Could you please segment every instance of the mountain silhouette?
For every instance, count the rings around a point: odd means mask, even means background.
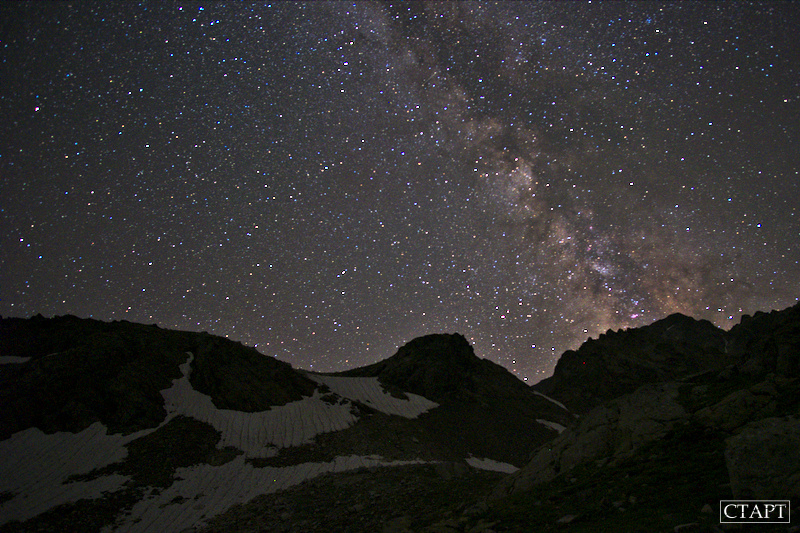
[[[726,333],[706,320],[697,320],[678,313],[669,316],[650,325],[633,329],[613,331],[609,330],[595,339],[588,339],[577,351],[567,350],[557,363],[553,376],[536,384],[535,389],[546,394],[552,394],[576,412],[584,412],[604,402],[634,390],[644,383],[673,380],[711,369],[717,369],[731,363],[732,359],[726,355]]]
[[[303,371],[233,341],[204,333],[177,331],[123,321],[111,323],[74,317],[0,318],[0,531],[64,531],[539,531],[564,528],[578,531],[719,529],[719,499],[792,499],[795,513],[800,497],[800,303],[788,309],[746,316],[728,332],[678,313],[641,328],[608,332],[561,356],[552,377],[530,387],[498,365],[479,357],[461,334],[433,334],[411,340],[389,358],[364,367],[328,374]],[[766,531],[787,531],[785,525],[760,526]]]

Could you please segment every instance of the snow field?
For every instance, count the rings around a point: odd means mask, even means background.
[[[248,457],[269,457],[277,454],[277,448],[293,447],[310,442],[317,434],[345,429],[355,423],[357,419],[352,413],[350,401],[332,405],[322,400],[319,391],[315,391],[313,396],[281,406],[274,407],[268,411],[250,413],[215,408],[210,397],[193,389],[188,378],[193,355],[189,354],[187,362],[180,366],[184,376],[174,381],[172,387],[161,392],[170,418],[179,415],[187,416],[208,424],[222,433],[220,447],[232,446],[245,452]]]
[[[19,364],[24,363],[30,360],[30,357],[6,356],[0,356],[0,364]]]
[[[102,497],[103,493],[116,491],[128,480],[128,476],[114,475],[104,476],[93,480],[65,482],[70,476],[84,474],[122,460],[127,456],[126,444],[152,430],[126,436],[118,435],[108,435],[105,426],[97,422],[77,434],[62,432],[48,435],[36,428],[31,428],[13,435],[7,440],[0,442],[0,493],[7,492],[15,495],[0,506],[0,524],[13,520],[26,520],[59,505],[81,499],[94,499]]]
[[[180,531],[223,512],[234,505],[246,502],[258,495],[276,492],[326,472],[339,472],[362,467],[389,466],[418,463],[414,461],[385,461],[380,457],[345,456],[326,463],[306,463],[282,467],[256,468],[246,462],[247,458],[277,456],[278,449],[309,443],[317,434],[345,429],[356,422],[350,399],[362,402],[382,412],[413,418],[439,404],[409,393],[407,400],[392,397],[382,389],[376,378],[344,378],[328,376],[311,376],[344,398],[335,404],[323,401],[318,390],[310,397],[262,412],[250,413],[215,408],[210,397],[193,389],[189,380],[193,355],[189,352],[187,361],[180,366],[183,376],[173,381],[171,388],[161,391],[168,415],[159,426],[129,435],[108,434],[106,427],[98,421],[79,433],[57,433],[48,435],[33,427],[15,434],[0,443],[0,492],[15,495],[0,505],[0,525],[13,520],[27,520],[59,505],[85,499],[96,499],[122,488],[129,476],[109,475],[86,481],[66,481],[72,476],[86,473],[125,460],[129,443],[158,429],[180,414],[211,425],[221,433],[219,448],[231,446],[245,452],[226,464],[218,466],[200,465],[177,469],[174,484],[156,494],[152,493],[139,502],[124,516],[119,517],[115,531]]]
[[[162,492],[137,503],[126,518],[124,525],[114,531],[122,533],[141,533],[151,531],[179,531],[185,528],[194,527],[237,504],[244,503],[260,495],[280,491],[327,472],[341,472],[362,467],[391,466],[421,463],[417,461],[383,461],[377,458],[354,456],[340,456],[328,463],[306,463],[279,468],[273,467],[255,468],[245,462],[244,457],[240,456],[222,466],[199,465],[178,469],[175,482]]]
[[[465,459],[467,463],[474,468],[505,473],[513,473],[519,470],[516,466],[508,463],[501,462],[486,458],[479,458],[471,456]]]
[[[566,427],[560,424],[542,419],[536,419],[537,422],[551,429],[556,430],[559,434],[564,431]]]
[[[385,392],[379,382],[377,377],[345,377],[308,374],[310,378],[329,387],[331,391],[345,398],[361,402],[372,408],[387,414],[401,416],[412,419],[429,410],[440,405],[421,396],[406,392],[407,400],[397,398]]]
[[[564,404],[537,391],[533,391],[534,393],[535,394],[542,397],[556,405],[560,407],[566,411],[569,411],[565,406]]]

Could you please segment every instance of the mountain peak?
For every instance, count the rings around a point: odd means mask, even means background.
[[[411,364],[438,365],[451,365],[457,368],[473,368],[479,364],[480,359],[475,355],[474,350],[464,336],[458,333],[450,334],[431,334],[416,338],[401,347],[392,359],[403,360]]]
[[[573,416],[565,409],[538,395],[528,386],[503,367],[487,359],[479,358],[463,334],[454,333],[425,335],[411,340],[390,357],[372,365],[338,374],[353,377],[375,377],[386,391],[398,395],[411,393],[438,403],[438,407],[420,416],[418,422],[431,442],[443,443],[462,454],[496,458],[513,465],[523,464],[527,459],[526,443],[543,442],[552,437],[552,433],[573,423]]]
[[[403,346],[392,356],[375,364],[344,372],[340,375],[377,377],[385,386],[398,388],[436,400],[474,388],[474,373],[483,363],[475,354],[473,348],[462,334],[453,334],[431,334],[413,339]]]
[[[553,376],[535,385],[534,389],[559,399],[574,411],[586,411],[608,400],[633,391],[644,383],[677,379],[727,364],[725,332],[706,320],[698,320],[679,313],[674,313],[647,326],[631,329],[614,331],[610,330],[595,339],[589,339],[576,350],[568,350],[562,355],[557,364]]]

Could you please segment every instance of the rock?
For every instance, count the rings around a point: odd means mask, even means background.
[[[778,393],[774,383],[765,381],[747,389],[738,390],[728,395],[715,405],[704,408],[695,413],[695,417],[701,424],[726,431],[731,431],[742,426],[749,421],[774,414],[775,406],[775,399]]]
[[[707,514],[711,514],[714,512],[713,509],[710,504],[706,504],[702,507],[701,512],[702,513]]]
[[[489,509],[488,505],[485,501],[481,501],[476,504],[466,509],[463,514],[466,516],[475,516],[480,515],[484,513]]]
[[[469,466],[463,463],[455,462],[451,462],[437,462],[434,466],[435,472],[443,479],[448,481],[454,478],[459,478],[469,474],[470,470]]]
[[[673,529],[675,533],[680,533],[698,530],[700,529],[699,523],[695,522],[693,523],[688,523],[675,526]]]
[[[641,445],[664,435],[673,423],[684,418],[687,414],[683,407],[676,401],[678,396],[680,384],[674,383],[660,383],[642,387],[632,394],[620,400],[620,413],[616,431],[617,443],[614,452],[614,456],[628,455]]]
[[[217,408],[253,412],[263,411],[311,396],[318,384],[302,373],[295,370],[287,363],[270,357],[265,357],[253,348],[246,347],[227,339],[207,335],[200,337],[192,365],[192,370],[189,379],[195,389],[209,396]]]
[[[766,371],[760,359],[755,357],[753,357],[744,362],[739,368],[739,373],[749,376],[760,376],[765,375]]]
[[[725,339],[729,355],[743,363],[739,369],[742,374],[757,374],[765,372],[773,372],[788,377],[800,377],[800,302],[793,307],[780,311],[773,311],[769,313],[759,312],[752,316],[744,315],[740,323],[732,327]]]
[[[738,368],[736,364],[730,365],[721,370],[717,375],[718,379],[722,381],[728,380],[734,378],[738,373]]]
[[[677,421],[684,420],[688,415],[677,399],[681,383],[668,382],[644,385],[633,393],[596,408],[585,415],[576,427],[567,429],[552,441],[538,448],[529,463],[517,472],[501,481],[491,495],[490,499],[500,498],[507,494],[527,489],[536,484],[546,482],[586,461],[596,461],[608,457],[619,459],[629,456],[642,445],[665,435]]]
[[[507,370],[487,359],[478,358],[467,340],[460,334],[434,334],[417,338],[399,348],[396,354],[377,363],[343,372],[337,375],[348,377],[376,377],[383,388],[390,394],[405,398],[405,393],[414,393],[440,405],[425,415],[421,426],[436,429],[416,431],[408,436],[408,447],[429,450],[445,449],[453,451],[445,460],[458,460],[470,454],[479,458],[487,458],[517,466],[524,464],[530,457],[530,451],[553,437],[553,430],[537,421],[543,419],[566,427],[574,424],[574,416],[564,408],[534,392],[530,387]],[[415,437],[420,441],[415,444],[410,438]]]
[[[568,514],[561,517],[561,518],[557,520],[557,523],[562,524],[568,524],[574,521],[577,517],[577,515]]]
[[[728,332],[715,328],[709,321],[692,319],[677,313],[645,327],[615,332],[610,330],[596,339],[589,339],[577,350],[568,350],[560,358],[552,376],[533,386],[535,390],[561,401],[574,413],[584,413],[607,401],[633,391],[644,383],[675,380],[712,373],[720,374],[723,379],[739,373],[749,376],[762,376],[772,372],[789,377],[800,377],[800,303],[790,308],[769,313],[758,312],[752,317],[746,315]]]
[[[800,418],[792,416],[778,418],[768,418],[749,423],[736,435],[726,439],[724,453],[730,479],[733,496],[738,499],[800,499]]]
[[[725,524],[720,524],[719,528],[723,531],[728,531],[741,530],[743,529],[742,524],[730,523],[723,523]]]
[[[399,517],[395,518],[387,522],[382,529],[382,533],[405,533],[411,531],[408,529],[411,523],[411,517],[406,515]]]
[[[673,314],[648,326],[616,332],[610,330],[596,339],[589,339],[577,350],[568,350],[560,357],[552,376],[534,385],[536,390],[563,402],[573,412],[584,413],[609,400],[632,392],[645,383],[676,380],[699,373],[720,370],[733,362],[725,353],[725,332],[705,320],[696,320],[680,314]]]
[[[493,521],[490,522],[480,519],[477,524],[469,529],[466,533],[490,533],[494,530],[490,529],[499,522]]]
[[[428,533],[451,533],[457,531],[462,531],[464,525],[466,521],[463,516],[461,519],[447,519],[436,523],[424,530]]]
[[[473,348],[462,334],[432,334],[414,339],[400,348],[395,355],[378,363],[343,373],[343,375],[377,376],[383,385],[400,390],[414,393],[437,402],[453,396],[461,397],[474,392],[479,388],[479,373],[497,371],[494,367],[489,368],[488,361],[478,358],[475,354]]]

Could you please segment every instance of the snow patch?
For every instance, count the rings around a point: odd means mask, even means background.
[[[564,404],[539,392],[533,390],[534,394],[535,394],[540,396],[553,403],[558,406],[567,411],[569,411],[565,406]]]
[[[8,356],[0,356],[0,364],[19,364],[27,362],[32,358],[30,357]]]
[[[188,360],[180,367],[184,376],[173,381],[172,387],[160,392],[165,400],[165,407],[169,415],[167,420],[178,415],[184,415],[208,424],[221,432],[222,436],[219,447],[232,446],[241,450],[249,457],[268,457],[276,455],[278,448],[292,447],[310,442],[318,434],[345,429],[355,423],[357,419],[352,413],[350,402],[332,405],[322,400],[319,391],[315,390],[313,396],[272,408],[268,411],[250,413],[216,408],[210,397],[193,389],[188,378],[193,355],[189,354]]]
[[[222,466],[200,465],[176,469],[175,481],[169,488],[147,496],[118,518],[117,531],[178,531],[191,527],[257,495],[279,491],[326,472],[338,472],[357,468],[421,463],[423,461],[386,461],[380,456],[357,456],[337,457],[328,463],[306,463],[282,467],[257,468],[246,462],[247,458],[277,456],[278,448],[296,446],[309,442],[320,433],[345,429],[355,423],[351,400],[344,400],[334,404],[324,401],[318,389],[309,397],[262,412],[250,413],[215,408],[210,397],[193,389],[189,380],[193,355],[189,352],[187,361],[180,366],[183,376],[173,381],[170,388],[161,391],[168,415],[158,427],[143,430],[129,435],[109,434],[105,426],[98,421],[81,432],[46,434],[36,428],[30,428],[15,434],[0,443],[0,493],[13,495],[0,505],[0,525],[13,520],[25,521],[60,505],[84,499],[97,499],[121,489],[131,477],[114,474],[83,481],[68,479],[124,460],[127,456],[126,446],[131,442],[155,431],[181,414],[211,425],[222,434],[218,447],[232,446],[245,452]],[[383,391],[375,378],[335,378],[326,376],[322,381],[342,396],[349,396],[384,412],[412,418],[438,404],[409,393],[409,400],[394,399]]]
[[[0,493],[12,493],[14,497],[0,505],[0,524],[13,520],[24,521],[59,505],[83,499],[100,499],[105,492],[113,492],[121,488],[130,477],[119,475],[109,475],[86,481],[72,481],[64,483],[70,476],[84,474],[122,460],[127,456],[126,444],[151,430],[125,436],[117,434],[108,435],[105,426],[98,421],[79,433],[60,432],[47,435],[37,428],[30,428],[15,434],[0,443]]]
[[[497,461],[487,458],[479,458],[471,456],[465,459],[467,463],[474,468],[505,473],[513,473],[520,469],[512,464]]]
[[[419,461],[384,461],[380,458],[355,456],[336,456],[332,462],[299,464],[286,467],[272,467],[256,468],[246,463],[244,457],[238,456],[232,461],[221,466],[199,465],[177,469],[175,482],[168,488],[137,503],[125,517],[125,524],[114,531],[132,533],[150,531],[179,531],[191,527],[198,528],[207,520],[224,512],[234,505],[245,503],[259,495],[277,492],[328,472],[341,472],[362,467],[393,466],[422,463]]]
[[[374,409],[387,414],[400,416],[412,419],[429,410],[440,405],[423,397],[412,393],[405,393],[408,399],[402,399],[392,396],[385,391],[380,384],[377,377],[346,377],[309,374],[308,377],[326,386],[332,391],[342,397],[363,403]]]
[[[566,428],[566,427],[560,424],[542,419],[536,419],[537,422],[551,429],[556,430],[559,434],[563,432]]]

